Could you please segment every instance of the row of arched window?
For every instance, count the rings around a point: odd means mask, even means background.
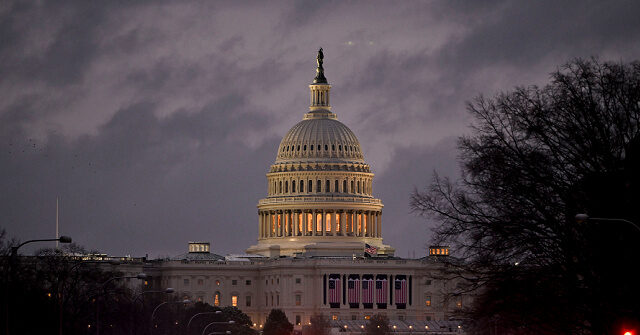
[[[269,189],[269,195],[280,194],[311,193],[328,193],[332,192],[337,193],[343,193],[366,194],[370,195],[372,192],[372,184],[371,180],[361,179],[344,180],[340,181],[336,179],[334,180],[325,179],[324,181],[319,179],[315,180],[310,179],[306,180],[302,179],[298,180],[285,179],[287,180],[280,179],[271,181]]]
[[[325,145],[317,144],[299,144],[297,145],[290,145],[282,146],[281,151],[281,155],[291,155],[297,153],[299,154],[314,153],[314,152],[321,153],[355,154],[359,151],[357,145],[346,145],[338,144],[336,147],[336,144],[323,144]]]

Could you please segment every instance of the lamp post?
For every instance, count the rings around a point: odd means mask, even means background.
[[[203,330],[202,333],[202,335],[205,335],[207,328],[212,325],[217,324],[235,324],[235,321],[233,320],[228,320],[230,321],[222,322],[212,322],[206,325]],[[232,332],[228,331],[226,332],[220,334],[222,334],[227,333],[225,334],[229,334]]]
[[[587,214],[582,213],[575,216],[575,220],[579,223],[585,222],[588,221],[598,221],[613,222],[624,223],[632,226],[637,230],[640,232],[640,226],[630,221],[625,219],[615,218],[596,218],[598,217],[593,218],[588,216]]]
[[[137,294],[132,301],[132,303],[131,304],[134,310],[135,308],[135,304],[137,299],[141,297],[145,294],[152,293],[160,293],[171,294],[175,292],[175,288],[167,288],[164,290],[154,290],[144,291]],[[129,325],[130,334],[133,334],[133,311],[132,309],[132,313],[130,313],[130,327]]]
[[[154,321],[155,314],[160,307],[167,304],[172,303],[182,303],[186,305],[187,304],[191,302],[190,300],[186,299],[185,300],[179,301],[170,302],[166,301],[159,304],[155,307],[151,315],[150,322],[150,334],[153,334],[154,324],[153,319]]]
[[[109,279],[103,283],[101,285],[100,291],[102,292],[107,284],[115,280],[126,279],[134,278],[143,280],[147,278],[147,275],[144,273],[138,273],[137,275],[133,276],[125,276],[113,277]],[[99,299],[96,299],[96,335],[100,335],[100,322],[99,315],[100,317],[99,303]]]
[[[7,271],[7,283],[5,287],[5,334],[10,335],[10,327],[9,323],[10,317],[10,303],[9,301],[13,302],[13,291],[15,290],[10,290],[9,285],[13,285],[15,273],[14,275],[13,271],[17,263],[18,259],[18,249],[23,246],[29,243],[40,242],[47,242],[56,241],[62,243],[72,243],[72,238],[68,236],[60,236],[59,238],[49,239],[38,239],[28,240],[14,247],[11,247],[11,254],[9,260],[9,271]],[[59,334],[62,334],[62,312],[60,309],[59,322]],[[61,309],[61,303],[60,306]]]
[[[190,325],[193,320],[198,316],[202,315],[215,314],[222,314],[222,311],[220,310],[216,310],[218,311],[210,312],[202,312],[194,314],[189,320],[187,324],[187,334],[189,334]]]

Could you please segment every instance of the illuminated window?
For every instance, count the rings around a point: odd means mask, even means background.
[[[300,306],[301,304],[301,296],[300,294],[296,294],[295,297],[295,304],[296,306]]]
[[[245,301],[245,305],[248,307],[252,306],[251,305],[251,296],[246,296]]]
[[[322,213],[317,213],[316,216],[316,230],[317,232],[321,232],[322,230]]]
[[[364,318],[366,320],[370,320],[371,318],[371,316],[369,315],[365,315]]]
[[[218,280],[215,281],[216,286],[220,286],[220,281]]]
[[[325,219],[325,228],[326,232],[331,232],[331,215],[332,217],[333,213],[327,213]]]
[[[338,315],[332,315],[332,320],[338,320],[338,318],[339,320]]]
[[[237,307],[238,303],[238,296],[236,295],[232,295],[231,299],[232,301],[232,305],[233,307]]]
[[[462,301],[460,300],[459,299],[456,303],[456,307],[459,309],[463,308],[462,307]]]
[[[427,306],[431,306],[431,297],[432,296],[428,295],[426,296],[425,297],[425,305]]]
[[[214,306],[220,306],[220,293],[218,292],[217,291],[214,295]]]

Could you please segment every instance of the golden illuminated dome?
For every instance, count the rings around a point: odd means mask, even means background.
[[[305,115],[304,120],[292,127],[282,140],[279,147],[277,158],[275,163],[320,162],[364,163],[363,156],[358,139],[350,129],[342,123],[338,121],[336,116],[332,113],[310,112]]]
[[[310,111],[304,115],[303,120],[294,125],[283,138],[279,146],[275,162],[267,174],[267,197],[259,200],[258,244],[247,249],[247,253],[275,257],[284,255],[337,256],[350,256],[364,253],[365,245],[379,254],[393,255],[394,249],[382,243],[382,202],[373,196],[373,174],[364,160],[360,144],[354,133],[345,125],[337,120],[337,116],[331,110],[329,99],[331,86],[327,82],[322,65],[323,55],[320,49],[317,59],[318,63],[317,74],[310,88]]]

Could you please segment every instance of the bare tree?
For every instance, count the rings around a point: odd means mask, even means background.
[[[480,96],[467,106],[474,119],[471,135],[459,139],[462,178],[455,182],[436,176],[428,189],[414,192],[411,205],[416,212],[436,218],[440,225],[435,229],[437,242],[451,244],[464,261],[449,267],[467,280],[469,290],[482,288],[469,315],[476,321],[474,333],[549,333],[608,333],[616,331],[632,317],[640,315],[640,291],[637,284],[628,274],[628,265],[637,262],[640,234],[622,221],[599,221],[576,222],[576,213],[587,213],[593,217],[623,219],[638,223],[640,215],[636,208],[640,202],[639,182],[640,158],[640,63],[621,64],[603,63],[596,60],[574,60],[551,75],[551,82],[543,87],[520,87],[489,99]]]

